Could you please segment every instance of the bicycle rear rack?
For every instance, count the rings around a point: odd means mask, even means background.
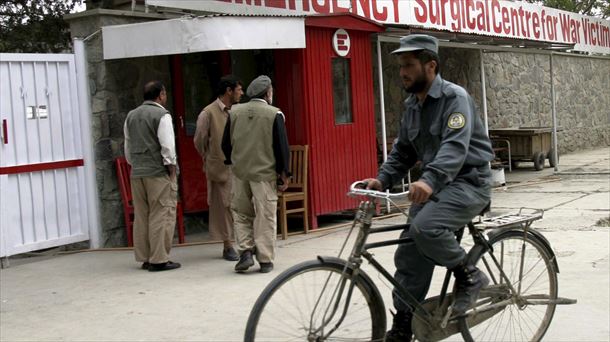
[[[543,216],[543,210],[537,210],[528,213],[524,213],[522,207],[518,213],[514,213],[502,215],[494,217],[481,217],[479,221],[474,223],[474,226],[478,229],[493,229],[510,227],[523,225],[528,226],[534,221],[541,219]]]

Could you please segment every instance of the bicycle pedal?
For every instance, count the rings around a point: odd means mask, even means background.
[[[451,317],[452,311],[452,306],[449,306],[445,315],[440,325],[442,329],[444,329],[446,328],[450,317]]]

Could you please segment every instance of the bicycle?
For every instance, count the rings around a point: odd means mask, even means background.
[[[359,181],[351,185],[349,195],[364,196],[347,237],[340,250],[341,255],[356,226],[361,226],[348,258],[318,256],[315,260],[303,262],[288,269],[275,278],[262,292],[251,311],[245,331],[245,341],[383,341],[387,327],[384,301],[377,287],[361,267],[364,258],[392,285],[400,298],[413,308],[414,315],[412,325],[415,339],[422,341],[439,341],[459,332],[465,341],[540,341],[550,325],[557,304],[575,304],[576,300],[558,297],[557,274],[559,270],[555,255],[547,239],[531,227],[532,222],[542,218],[543,211],[524,212],[474,220],[456,232],[456,239],[460,242],[466,226],[475,243],[467,255],[490,278],[490,285],[482,290],[475,305],[463,315],[451,315],[452,294],[448,291],[452,273],[447,269],[440,294],[420,303],[370,254],[369,249],[400,244],[409,241],[410,237],[367,243],[368,235],[406,229],[409,223],[372,228],[372,219],[376,210],[376,201],[383,199],[395,205],[394,200],[408,195],[408,191],[395,194],[362,189]],[[396,206],[407,217],[407,213]]]

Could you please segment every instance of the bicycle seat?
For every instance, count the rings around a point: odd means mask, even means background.
[[[479,215],[480,216],[484,216],[485,213],[490,212],[491,208],[491,201],[489,201],[487,205],[483,208]]]

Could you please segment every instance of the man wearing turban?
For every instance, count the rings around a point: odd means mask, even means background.
[[[234,105],[223,134],[222,147],[226,159],[224,163],[232,165],[233,179],[231,210],[233,215],[236,243],[240,258],[235,267],[235,271],[244,272],[254,265],[254,254],[260,265],[260,272],[267,273],[273,269],[277,224],[276,214],[278,197],[276,190],[285,191],[288,183],[289,146],[286,134],[284,114],[276,107],[272,106],[273,92],[271,78],[261,75],[251,82],[247,89],[247,95],[252,99],[247,103]]]

